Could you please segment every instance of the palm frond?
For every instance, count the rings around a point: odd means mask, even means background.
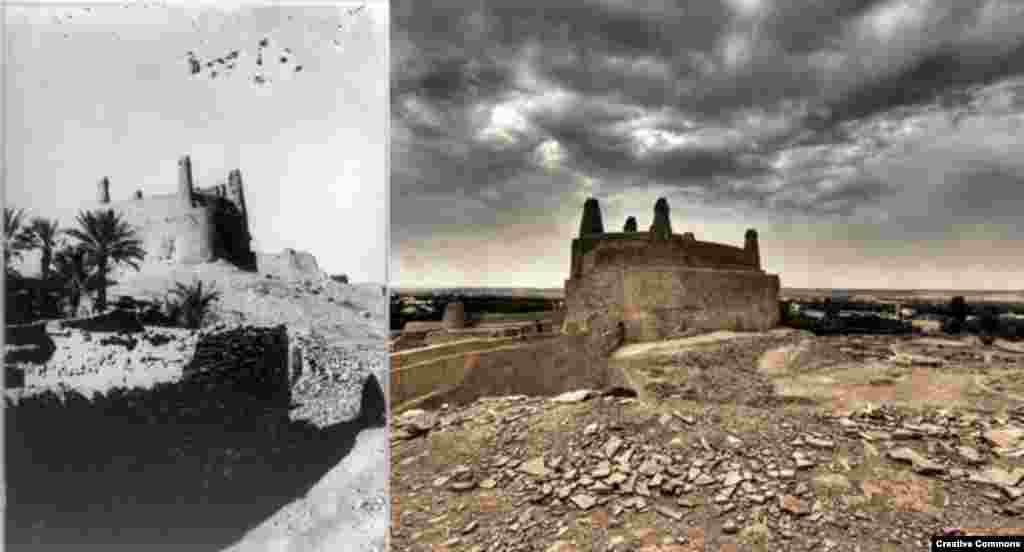
[[[184,326],[190,328],[197,328],[201,326],[213,303],[220,299],[221,293],[210,287],[204,288],[204,282],[196,280],[191,284],[177,283],[169,292],[171,298],[168,302],[168,312]]]
[[[52,249],[55,245],[60,234],[59,221],[37,217],[32,219],[26,230],[28,235],[32,242],[33,246],[41,248],[48,247]]]

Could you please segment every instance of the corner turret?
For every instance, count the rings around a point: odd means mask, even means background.
[[[758,235],[755,229],[748,229],[745,234],[745,239],[744,250],[752,261],[756,264],[757,268],[760,269],[761,265],[759,252]]]
[[[226,192],[229,199],[236,205],[243,216],[247,218],[247,212],[244,194],[244,190],[241,173],[239,169],[233,169],[229,174]]]
[[[597,198],[588,198],[584,204],[583,215],[580,227],[579,237],[583,237],[593,234],[603,234],[604,232],[601,211]]]
[[[193,194],[194,190],[191,161],[189,156],[185,155],[180,158],[178,164],[179,169],[178,182],[178,195],[182,203],[189,207],[192,207]]]
[[[109,181],[109,177],[104,177],[98,182],[97,191],[97,199],[99,203],[104,204],[110,203]]]
[[[654,209],[654,221],[650,228],[651,233],[653,238],[657,240],[669,240],[672,236],[672,231],[670,219],[670,209],[666,198],[662,197],[656,201]]]
[[[248,214],[241,172],[239,169],[232,169],[229,174],[225,192],[228,200],[234,204],[240,215],[240,225],[238,237],[234,247],[238,247],[236,255],[242,265],[248,265],[255,262],[252,250],[252,236],[250,231]]]

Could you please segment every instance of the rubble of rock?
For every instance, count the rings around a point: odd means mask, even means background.
[[[5,363],[9,369],[23,374],[23,386],[16,388],[9,381],[7,388],[8,395],[30,395],[48,389],[77,389],[84,392],[103,391],[116,387],[150,387],[156,383],[179,380],[200,336],[197,332],[178,328],[148,327],[138,333],[101,332],[79,329],[56,322],[33,324],[34,335],[23,340],[9,338],[19,332],[8,332],[8,339],[5,343]]]
[[[249,392],[259,396],[274,397],[289,393],[290,385],[289,363],[290,359],[288,330],[284,325],[267,328],[244,326],[225,331],[205,334],[197,343],[193,357],[182,373],[186,382],[199,384],[211,392],[230,390]]]
[[[885,404],[839,413],[806,408],[787,412],[771,401],[744,400],[735,390],[755,372],[737,368],[755,364],[759,353],[780,340],[754,340],[740,347],[728,345],[674,355],[669,362],[707,375],[706,388],[681,397],[677,390],[652,398],[649,404],[633,398],[603,397],[595,391],[580,390],[553,397],[516,396],[480,399],[466,406],[402,412],[392,422],[393,549],[494,551],[599,549],[603,550],[688,551],[759,542],[771,550],[920,550],[944,527],[999,527],[1024,514],[1024,406],[997,412],[940,408],[912,409]],[[793,336],[818,367],[853,360],[912,364],[938,370],[952,370],[951,356],[972,362],[987,361],[957,344],[901,341],[897,347],[890,338],[871,337],[805,342],[803,334]],[[447,445],[461,450],[457,461],[434,461]],[[702,405],[679,411],[665,402],[683,399]],[[737,402],[746,404],[742,415],[733,411]],[[482,434],[486,440],[461,445]],[[766,398],[770,389],[749,396]]]
[[[334,343],[318,332],[295,332],[293,336],[292,385],[293,396],[303,399],[295,415],[307,419],[321,426],[351,419],[358,414],[360,405],[358,399],[365,381],[371,374],[380,377],[386,372],[387,359],[384,344],[344,344]]]

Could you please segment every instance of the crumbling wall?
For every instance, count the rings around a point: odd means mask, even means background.
[[[257,269],[260,274],[267,275],[286,281],[318,281],[326,278],[326,274],[321,271],[315,257],[309,253],[285,248],[280,254],[257,254]]]
[[[606,353],[593,348],[590,334],[549,338],[481,351],[468,351],[392,370],[389,388],[393,405],[430,395],[435,403],[465,404],[484,396],[501,396],[522,394],[550,396],[577,389],[598,389],[624,385],[624,378],[610,367]],[[609,336],[598,333],[605,340]]]
[[[266,328],[246,326],[203,336],[197,344],[192,361],[183,369],[184,382],[201,385],[212,393],[223,390],[247,393],[270,399],[290,400],[290,388],[294,361],[287,330],[284,325]]]

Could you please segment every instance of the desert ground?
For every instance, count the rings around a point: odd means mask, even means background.
[[[44,321],[26,329],[7,328],[6,363],[24,374],[24,386],[6,389],[7,469],[6,540],[11,549],[306,551],[311,550],[386,550],[387,503],[386,345],[387,300],[380,285],[343,285],[320,274],[291,279],[271,278],[218,262],[191,267],[155,264],[117,274],[109,296],[160,300],[174,282],[202,281],[221,293],[207,324],[200,330],[155,326],[127,329],[97,327],[88,321]],[[187,374],[232,357],[245,365],[273,352],[272,331],[283,326],[287,341],[303,352],[283,403],[191,383]],[[204,343],[208,348],[216,358],[199,359]]]
[[[570,390],[552,397],[485,397],[464,405],[448,404],[436,411],[397,408],[392,425],[392,549],[398,551],[567,551],[606,550],[647,552],[809,550],[896,552],[925,550],[930,537],[948,528],[963,528],[969,533],[1024,532],[1024,419],[1024,343],[999,339],[987,346],[974,335],[817,335],[801,330],[784,328],[762,333],[718,332],[655,343],[624,345],[610,361],[624,372],[634,391]]]

